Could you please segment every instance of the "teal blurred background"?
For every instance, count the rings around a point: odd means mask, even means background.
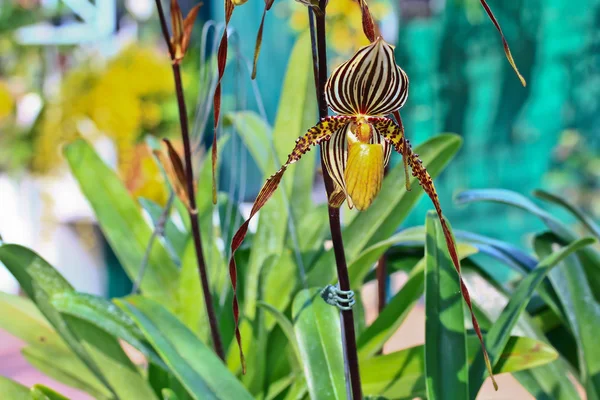
[[[464,140],[462,151],[436,183],[448,215],[459,227],[517,243],[522,242],[521,233],[539,226],[534,219],[502,206],[474,205],[465,210],[453,206],[451,198],[459,191],[476,188],[504,188],[528,195],[534,188],[543,188],[564,195],[596,217],[600,215],[600,107],[600,2],[589,0],[492,0],[488,2],[500,22],[518,66],[528,83],[526,88],[522,87],[505,57],[499,35],[485,13],[478,0],[400,0],[382,3],[388,8],[381,25],[384,36],[396,45],[397,61],[410,77],[409,99],[401,112],[409,139],[417,144],[442,132],[458,133]],[[277,91],[294,37],[284,5],[277,2],[267,19],[257,82],[271,122],[276,109]],[[251,1],[235,10],[232,24],[243,38],[253,38],[262,10],[262,2]],[[425,210],[431,208],[428,199],[422,199],[420,206],[413,212],[406,224],[421,224]],[[253,40],[241,42],[242,50],[248,59],[252,58]],[[211,13],[222,20],[222,12],[218,6]],[[334,48],[330,53],[335,65],[337,54]]]
[[[458,133],[464,140],[461,152],[436,182],[444,210],[455,227],[523,245],[526,233],[542,227],[534,218],[506,207],[476,204],[464,209],[455,206],[451,198],[464,189],[505,188],[527,195],[535,188],[543,188],[566,197],[596,218],[600,217],[600,0],[489,0],[489,4],[503,28],[518,67],[529,84],[523,88],[505,58],[500,37],[477,0],[372,0],[370,4],[386,40],[396,45],[397,60],[410,78],[409,99],[401,112],[408,137],[414,145],[443,132]],[[145,135],[178,137],[177,114],[170,73],[153,0],[70,0],[17,0],[0,3],[0,186],[1,232],[5,240],[25,244],[41,252],[52,264],[59,265],[65,238],[55,226],[69,226],[68,241],[75,236],[82,246],[101,247],[109,270],[97,279],[110,281],[115,294],[125,292],[119,266],[94,225],[89,211],[76,195],[56,196],[73,191],[60,156],[60,144],[80,135],[94,141],[109,162],[119,171],[132,194],[165,203],[164,183],[143,146]],[[287,61],[296,38],[306,30],[306,8],[292,0],[277,0],[267,15],[257,77],[255,82],[249,80],[248,65],[252,59],[255,40],[264,2],[251,0],[236,8],[231,22],[230,57],[224,80],[223,111],[253,110],[273,124]],[[223,4],[219,1],[205,1],[197,21],[190,52],[184,63],[184,82],[198,142],[210,143],[212,125],[208,87],[215,70],[203,68],[216,49],[216,41],[222,32]],[[252,201],[262,184],[262,176],[230,127],[223,127],[231,136],[221,159],[220,187],[240,200]],[[358,5],[351,0],[329,0],[328,33],[330,70],[366,42],[360,31]],[[421,225],[430,202],[424,198],[405,224]],[[180,0],[184,13],[197,2]],[[205,32],[210,20],[217,22]]]

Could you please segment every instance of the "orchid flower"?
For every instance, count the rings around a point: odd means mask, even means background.
[[[231,246],[232,254],[229,265],[234,294],[233,305],[237,341],[240,349],[240,356],[244,365],[240,334],[238,329],[239,309],[236,293],[237,275],[234,255],[246,236],[250,220],[265,204],[277,188],[288,166],[296,162],[314,146],[320,145],[324,163],[335,184],[335,189],[328,200],[331,206],[340,207],[346,200],[349,207],[364,211],[371,205],[381,188],[385,167],[389,161],[392,149],[401,154],[424,190],[432,201],[442,225],[451,259],[460,277],[460,265],[453,237],[446,223],[432,179],[417,154],[413,153],[410,143],[405,139],[403,128],[387,116],[397,112],[407,100],[409,81],[405,72],[395,63],[394,48],[379,37],[369,45],[359,49],[353,57],[334,70],[325,85],[325,99],[330,109],[339,115],[324,118],[296,141],[294,148],[281,168],[267,180],[256,198],[249,217],[234,235]],[[468,291],[461,278],[461,290],[471,313],[474,328],[481,341],[490,376],[491,369],[479,326],[473,313]]]
[[[217,166],[217,131],[220,119],[221,101],[221,83],[225,70],[228,44],[227,29],[235,7],[245,4],[248,0],[224,0],[225,10],[225,27],[218,51],[218,78],[213,100],[214,118],[212,152],[212,173],[213,203],[216,204],[217,196],[216,170]],[[501,28],[486,0],[479,0],[488,16],[500,34],[506,57],[523,86],[526,86],[526,82],[517,67]],[[371,14],[366,0],[357,0],[361,10],[363,30],[370,42],[374,42],[379,35],[379,30]],[[257,71],[257,63],[262,43],[263,31],[266,14],[272,7],[274,0],[264,0],[265,5],[257,34],[254,55],[252,75],[252,79],[255,79]],[[318,0],[295,0],[298,2],[312,8],[315,13],[321,14],[325,11],[320,9]],[[393,113],[400,124],[398,112],[399,107]],[[402,154],[405,161],[405,169],[407,170],[407,154]],[[406,188],[410,189],[407,176]],[[386,165],[389,160],[389,155],[386,155]],[[372,122],[368,122],[367,126],[374,126]],[[347,116],[341,112],[340,116]],[[373,137],[380,137],[381,133]],[[362,115],[372,117],[375,115]],[[336,111],[330,104],[330,108]]]

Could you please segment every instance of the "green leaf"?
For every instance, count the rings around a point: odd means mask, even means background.
[[[261,280],[261,297],[263,301],[281,312],[285,311],[291,302],[298,286],[298,271],[291,249],[283,252],[280,258],[275,263],[269,263],[268,267],[263,269],[263,276]],[[266,328],[270,331],[275,323],[275,318],[271,315],[266,315],[264,321]]]
[[[30,395],[32,400],[70,400],[64,396],[50,388],[40,384],[36,384],[31,388]]]
[[[548,213],[538,207],[526,198],[517,193],[505,190],[474,190],[461,193],[457,198],[457,203],[466,203],[476,201],[490,201],[510,205],[527,211],[541,219],[544,224],[558,236],[563,244],[570,243],[580,238],[574,231]],[[587,247],[579,251],[589,283],[593,291],[596,301],[600,301],[600,273],[597,272],[600,267],[600,252],[592,247]]]
[[[84,293],[68,292],[55,295],[51,299],[54,307],[63,314],[67,314],[89,322],[109,334],[117,338],[124,340],[138,350],[147,357],[149,361],[166,369],[166,366],[152,348],[143,342],[144,335],[131,318],[115,305],[104,298]]]
[[[535,190],[533,193],[535,196],[541,199],[560,206],[564,208],[568,211],[580,221],[588,230],[591,233],[600,241],[600,226],[597,225],[592,218],[591,218],[580,209],[576,206],[567,200],[561,197],[545,191],[541,190]]]
[[[74,388],[84,391],[99,400],[108,399],[115,399],[111,392],[89,371],[85,364],[81,361],[71,352],[67,350],[63,351],[46,348],[36,345],[23,348],[21,352],[24,357],[31,365],[44,374],[53,379]]]
[[[527,198],[518,193],[509,190],[499,189],[479,189],[475,190],[470,190],[459,193],[456,197],[456,203],[462,205],[482,201],[489,201],[514,206],[523,210],[527,211],[543,220],[546,224],[553,225],[556,227],[560,227],[561,223],[556,219]]]
[[[428,212],[426,220],[426,253],[425,274],[426,278],[425,291],[426,322],[425,327],[425,364],[427,396],[429,400],[444,399],[468,399],[468,374],[466,336],[460,280],[448,253],[445,237],[437,216],[434,212]]]
[[[28,249],[17,245],[2,245],[0,249],[0,260],[19,282],[22,288],[30,298],[34,300],[39,309],[68,345],[98,378],[118,397],[122,396],[129,399],[151,399],[155,398],[152,391],[123,351],[116,339],[94,326],[86,322],[67,315],[60,314],[54,307],[51,302],[52,297],[66,292],[74,292],[72,286],[50,265],[36,254]]]
[[[50,299],[53,294],[74,290],[66,280],[51,266],[35,253],[24,247],[16,245],[2,245],[0,249],[0,260],[17,280],[23,290],[36,304],[39,310],[67,344],[103,383],[107,384],[102,374],[78,339],[70,330],[60,314],[50,303]]]
[[[146,337],[175,375],[194,399],[202,400],[215,399],[252,399],[250,395],[241,384],[231,373],[213,351],[200,341],[184,324],[157,302],[143,297],[136,296],[128,299],[127,301],[117,300],[117,304],[135,321]]]
[[[533,271],[520,281],[520,282],[510,298],[510,300],[486,336],[486,346],[492,365],[495,366],[498,361],[501,354],[519,317],[524,310],[535,290],[546,276],[548,272],[570,254],[594,242],[590,237],[579,240],[543,259]],[[469,372],[469,381],[471,398],[475,398],[485,378],[486,370],[483,353],[479,352]]]
[[[387,239],[393,234],[423,193],[415,179],[411,178],[412,190],[407,192],[402,183],[404,179],[404,169],[401,162],[396,168],[391,169],[384,180],[381,191],[370,208],[360,214],[343,230],[343,238],[348,262],[352,263],[363,250],[368,246]],[[416,148],[415,152],[419,154],[433,179],[441,172],[458,151],[461,143],[460,137],[449,134],[444,134],[431,139]],[[321,255],[312,267],[308,275],[308,285],[318,286],[335,279],[335,257],[332,249]]]
[[[276,166],[270,161],[272,133],[272,129],[265,120],[260,117],[257,113],[250,111],[241,111],[224,114],[223,124],[232,124],[242,139],[246,147],[257,164],[264,176],[276,170],[280,166]]]
[[[235,124],[245,131],[240,130],[240,135],[251,152],[259,161],[260,167],[264,166],[263,174],[266,179],[279,169],[294,146],[297,138],[304,135],[316,122],[316,111],[313,74],[310,47],[310,37],[306,34],[299,37],[292,51],[284,80],[272,137],[268,137],[268,131],[262,132],[258,122],[247,119]],[[252,248],[244,282],[244,315],[252,321],[255,316],[256,304],[260,292],[258,286],[262,270],[278,260],[285,247],[288,224],[294,224],[294,230],[298,231],[295,222],[312,207],[311,192],[315,166],[316,150],[302,156],[300,169],[296,164],[289,166],[284,176],[280,187],[262,209]],[[257,151],[257,144],[267,150],[265,155],[262,150]],[[291,209],[294,217],[289,222]],[[262,163],[266,154],[267,162]],[[258,127],[258,131],[248,129]]]
[[[93,208],[101,228],[108,241],[131,280],[137,279],[145,251],[152,234],[152,229],[144,219],[140,209],[114,171],[105,164],[86,141],[79,139],[66,146],[65,154],[73,174],[79,183],[81,189]],[[155,241],[151,251],[146,271],[140,286],[144,294],[161,302],[171,309],[177,309],[177,296],[178,270],[162,243]]]
[[[163,400],[179,400],[179,399],[175,393],[170,389],[163,389],[162,392]]]
[[[425,397],[426,391],[425,360],[425,347],[421,345],[385,355],[360,360],[360,366],[364,395],[385,396],[394,399],[399,399],[419,397]],[[505,349],[500,356],[502,362],[497,364],[494,370],[495,374],[520,371],[544,365],[556,359],[558,355],[553,347],[543,342],[529,338],[512,336],[509,340]],[[468,360],[472,360],[480,349],[480,344],[476,335],[468,335],[467,340],[467,346]]]
[[[265,310],[272,315],[281,328],[293,350],[296,357],[299,363],[302,363],[302,358],[298,343],[292,322],[280,311],[276,308],[269,304],[261,301],[256,304]]]
[[[121,398],[135,400],[146,400],[157,399],[154,392],[147,381],[141,375],[139,370],[131,361],[125,353],[119,342],[111,335],[87,321],[68,315],[63,316],[69,327],[79,339],[83,346],[91,356],[97,366],[98,365],[103,375],[114,390],[117,398]]]
[[[111,392],[94,376],[83,362],[70,350],[62,339],[49,324],[30,299],[0,292],[0,327],[30,345],[22,349],[22,353],[29,363],[43,373],[58,381],[86,392],[98,399],[105,399],[112,398]]]
[[[221,293],[225,285],[229,286],[224,256],[217,248],[217,241],[222,238],[213,225],[212,182],[212,170],[211,157],[206,157],[199,168],[198,179],[197,204],[202,244],[207,272],[212,293]],[[182,255],[182,263],[177,290],[179,298],[179,307],[175,313],[182,321],[189,328],[205,343],[209,343],[210,330],[199,272],[194,243],[191,237],[187,242]],[[228,139],[224,137],[218,141],[219,157]],[[189,217],[185,209],[184,220],[189,222]],[[214,304],[218,305],[219,301],[215,299]]]
[[[548,275],[565,311],[566,317],[573,333],[577,344],[582,383],[586,390],[588,399],[600,399],[600,351],[597,345],[597,336],[600,329],[600,306],[593,298],[593,294],[580,261],[575,255],[570,255],[563,260],[560,268],[555,269]],[[534,243],[535,250],[539,257],[548,257],[552,252],[552,245],[560,240],[553,235],[543,234],[536,237]]]
[[[513,374],[515,377],[535,399],[570,400],[581,399],[577,388],[573,384],[570,378],[570,372],[565,366],[566,363],[558,360],[551,363],[528,370],[517,372]]]
[[[360,288],[366,276],[380,257],[391,247],[403,243],[423,242],[424,232],[422,227],[415,227],[406,229],[396,234],[385,240],[376,243],[363,250],[349,266],[348,271],[352,288]]]
[[[65,351],[69,351],[65,343],[47,321],[30,299],[23,297],[0,292],[0,308],[2,311],[0,314],[0,328],[15,336],[31,345],[42,345],[45,347]]]
[[[10,379],[0,375],[0,392],[6,399],[15,400],[30,400],[30,392],[28,388]]]
[[[339,311],[325,302],[320,295],[320,289],[315,288],[301,290],[295,297],[292,307],[292,313],[294,324],[294,328],[303,362],[304,371],[310,397],[314,399],[346,399],[346,391],[344,375],[344,369],[343,352],[340,339],[341,333],[339,318]]]
[[[308,130],[317,123],[317,107],[314,83],[314,75],[310,40],[310,36],[307,32],[298,37],[289,60],[284,79],[273,130],[273,143],[278,159],[274,169],[268,173],[268,177],[282,165],[295,145],[297,138],[304,135]],[[311,197],[316,164],[317,151],[312,151],[304,154],[300,164],[289,166],[282,184],[289,196],[289,205],[295,222],[303,217],[313,206]]]
[[[406,317],[423,293],[425,276],[424,272],[425,264],[425,259],[421,259],[410,272],[407,282],[402,287],[390,300],[382,311],[375,320],[359,337],[357,341],[358,351],[359,358],[367,358],[376,354],[403,323]],[[477,253],[477,249],[469,245],[460,243],[457,245],[459,257],[463,259]]]

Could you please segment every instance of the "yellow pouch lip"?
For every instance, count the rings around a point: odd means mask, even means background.
[[[384,173],[384,146],[381,144],[370,144],[352,140],[353,138],[349,136],[347,164],[344,175],[348,203],[350,207],[354,206],[359,210],[366,210],[372,203],[380,191]]]

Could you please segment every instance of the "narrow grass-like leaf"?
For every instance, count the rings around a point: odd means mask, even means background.
[[[579,392],[573,383],[568,369],[564,360],[557,360],[551,363],[527,370],[515,372],[513,375],[530,394],[536,399],[569,400],[576,400],[581,399]]]
[[[430,212],[427,216],[426,223],[427,236],[426,243],[425,284],[426,328],[425,345],[425,364],[427,396],[430,400],[443,399],[468,399],[468,372],[466,342],[466,333],[461,293],[461,278],[457,275],[447,250],[445,235],[435,213]]]
[[[586,214],[578,207],[567,200],[561,197],[545,191],[543,190],[535,190],[533,193],[535,196],[541,199],[560,206],[567,210],[581,222],[588,230],[591,233],[600,241],[600,226],[591,218]]]
[[[118,300],[117,304],[133,319],[149,341],[174,374],[187,389],[194,399],[201,400],[218,399],[222,400],[235,399],[252,399],[250,395],[237,379],[230,372],[213,351],[204,344],[181,322],[161,305],[155,301],[142,297],[132,297],[126,301]]]
[[[554,217],[534,204],[530,200],[519,194],[508,190],[487,189],[485,190],[473,190],[460,193],[457,197],[457,202],[461,204],[479,201],[489,201],[509,205],[527,211],[541,219],[544,224],[558,236],[563,244],[571,243],[579,238],[578,234]],[[600,301],[600,273],[597,272],[600,267],[600,252],[590,245],[579,252],[582,259],[588,280],[594,294],[596,301]]]
[[[290,344],[299,363],[303,362],[299,347],[298,343],[292,322],[280,311],[271,305],[264,302],[260,301],[256,304],[267,311],[273,316],[287,338],[289,343]]]
[[[600,351],[598,347],[598,333],[600,329],[600,307],[594,298],[581,263],[575,255],[571,255],[562,261],[561,268],[554,269],[549,276],[551,282],[557,293],[561,303],[565,310],[565,315],[573,333],[577,344],[580,372],[582,381],[589,399],[600,399]],[[536,237],[534,243],[536,252],[540,258],[549,256],[552,252],[552,245],[560,241],[554,234],[543,234]]]
[[[341,333],[340,329],[339,314],[337,309],[327,304],[320,296],[320,289],[302,289],[293,301],[292,311],[294,328],[303,362],[303,366],[310,397],[314,399],[334,399],[339,400],[346,399],[346,389],[344,375],[343,351],[339,338]]]
[[[503,350],[517,321],[537,287],[546,276],[548,272],[570,254],[594,242],[592,238],[584,238],[573,243],[557,252],[542,260],[534,270],[521,281],[513,293],[509,302],[486,336],[486,345],[493,366],[499,361],[499,356]],[[470,398],[474,399],[484,380],[485,376],[485,365],[482,352],[478,354],[469,371]]]
[[[529,212],[539,218],[552,230],[558,233],[562,236],[567,233],[566,227],[558,220],[527,198],[518,193],[512,191],[500,189],[479,189],[465,191],[458,194],[455,199],[457,204],[466,204],[474,202],[485,201],[495,202],[513,206]]]

